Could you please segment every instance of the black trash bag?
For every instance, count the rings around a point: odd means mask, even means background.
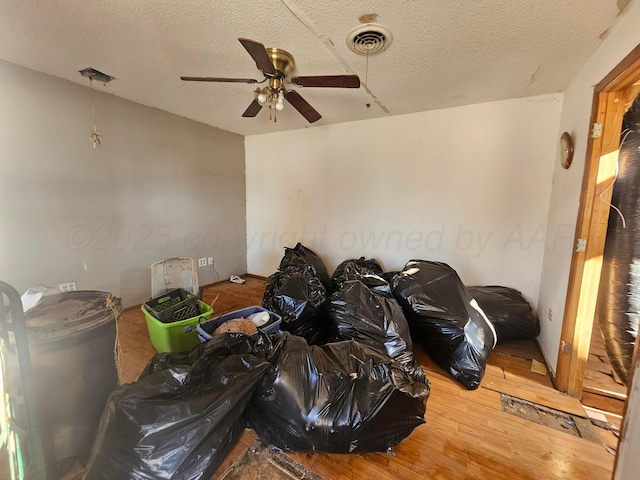
[[[290,266],[298,266],[311,265],[315,270],[316,274],[324,286],[329,289],[331,285],[331,281],[324,263],[320,257],[314,252],[298,242],[294,248],[285,247],[285,253],[279,265],[279,270],[283,270]]]
[[[495,329],[498,343],[516,340],[536,339],[540,332],[540,325],[538,317],[534,315],[530,305],[519,291],[508,287],[498,286],[473,286],[467,288],[469,293],[478,303]]]
[[[359,280],[373,290],[384,295],[391,296],[391,290],[388,281],[383,278],[383,269],[375,259],[366,260],[363,256],[358,259],[352,259],[342,262],[336,269],[331,278],[331,284],[333,291],[338,291],[344,282],[352,280]]]
[[[323,344],[328,340],[330,324],[324,312],[328,299],[327,290],[315,273],[315,268],[310,265],[298,265],[287,267],[283,270],[278,271],[269,277],[262,303],[263,307],[277,314],[282,317],[281,329],[303,337],[311,344]]]
[[[256,385],[270,366],[265,359],[252,353],[252,343],[244,336],[237,334],[219,336],[197,347],[190,353],[164,354],[154,357],[137,382],[119,386],[112,393],[103,414],[84,480],[139,479],[167,479],[176,480],[209,479],[240,437],[246,425],[242,415]]]
[[[321,346],[309,346],[303,338],[284,333],[278,338],[272,336],[274,343],[271,355],[273,367],[264,377],[257,388],[247,409],[247,421],[264,443],[286,451],[317,451],[339,453],[358,453],[384,451],[394,446],[411,433],[414,428],[424,423],[425,406],[429,393],[428,382],[412,380],[401,366],[387,357],[354,341],[339,342]]]
[[[396,275],[400,273],[399,271],[391,271],[387,272],[384,272],[382,275],[383,278],[391,285]]]
[[[336,340],[354,340],[396,360],[415,378],[424,377],[424,373],[420,364],[414,359],[412,342],[409,327],[401,307],[395,299],[384,296],[369,288],[362,282],[357,280],[343,281],[341,290],[331,295],[327,313],[332,322]]]
[[[602,332],[606,351],[616,375],[627,386],[631,380],[634,355],[640,324],[640,273],[637,260],[640,256],[640,192],[638,186],[640,182],[640,96],[638,96],[623,117],[623,127],[618,162],[618,173],[613,188],[611,203],[619,211],[610,210],[595,315]]]
[[[496,342],[496,336],[493,327],[475,301],[471,297],[455,271],[445,263],[411,259],[393,281],[393,292],[403,309],[411,329],[411,334],[414,341],[422,343],[428,353],[438,365],[449,371],[454,378],[471,390],[478,388],[484,373],[487,359]]]

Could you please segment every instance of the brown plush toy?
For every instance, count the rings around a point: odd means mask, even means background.
[[[221,325],[213,332],[212,336],[218,335],[226,333],[240,333],[250,335],[257,333],[257,328],[254,323],[250,320],[243,318],[237,318],[225,322]]]

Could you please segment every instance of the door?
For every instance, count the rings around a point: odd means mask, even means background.
[[[640,44],[595,87],[591,120],[591,125],[599,125],[589,138],[575,238],[576,244],[579,238],[587,241],[585,251],[573,253],[558,358],[558,365],[555,379],[557,388],[561,391],[577,397],[582,394],[584,377],[588,357],[605,243],[612,190],[611,185],[614,180],[623,114],[640,90]]]

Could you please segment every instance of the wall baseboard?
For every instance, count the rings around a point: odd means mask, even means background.
[[[539,342],[537,337],[534,341],[538,347],[538,348],[541,353],[544,360],[544,362],[553,385],[556,390],[558,390],[557,383],[555,375],[555,372],[550,368],[550,364],[544,352],[541,347],[541,346]],[[560,393],[564,393],[566,392],[562,392]]]
[[[263,276],[249,273],[245,274],[240,276],[244,278],[244,277],[251,278],[259,280],[266,281],[268,277]]]

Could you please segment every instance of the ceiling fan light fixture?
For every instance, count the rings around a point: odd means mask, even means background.
[[[198,82],[245,83],[251,84],[269,82],[265,88],[256,88],[253,93],[254,97],[250,104],[241,115],[246,118],[253,118],[265,107],[269,107],[269,118],[276,122],[276,112],[284,110],[284,99],[311,124],[323,117],[297,92],[286,88],[284,83],[302,87],[339,88],[359,88],[361,84],[358,76],[354,74],[342,75],[323,75],[303,76],[288,78],[289,74],[294,70],[295,65],[293,56],[284,50],[276,48],[265,48],[263,44],[246,38],[238,38],[239,41],[255,62],[258,69],[263,73],[264,77],[262,81],[244,78],[208,77],[180,76],[183,81]]]
[[[361,24],[355,28],[347,35],[346,42],[349,49],[358,54],[365,55],[369,55],[381,52],[387,49],[391,44],[393,40],[393,36],[390,30],[379,24],[373,23]]]
[[[284,109],[284,96],[283,91],[279,91],[275,106],[276,110],[281,111]]]

